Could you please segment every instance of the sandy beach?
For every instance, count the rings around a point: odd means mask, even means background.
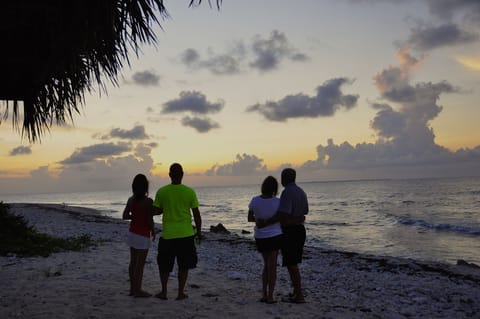
[[[189,296],[187,300],[176,301],[176,272],[170,276],[168,301],[155,298],[135,298],[128,296],[128,273],[129,249],[125,243],[128,222],[100,216],[96,211],[63,205],[11,204],[11,212],[25,216],[26,220],[39,231],[61,237],[89,234],[98,242],[97,246],[78,252],[59,252],[46,257],[21,258],[14,256],[0,257],[0,318],[242,318],[480,318],[480,269],[474,265],[455,265],[421,262],[408,259],[372,256],[307,247],[301,269],[307,303],[298,305],[282,301],[290,290],[287,270],[279,266],[276,292],[278,303],[269,305],[259,302],[261,295],[260,277],[262,262],[252,240],[229,234],[219,234],[205,231],[205,238],[198,247],[199,261],[198,267],[190,272],[186,292]],[[154,243],[148,255],[143,286],[149,292],[156,293],[161,289],[156,262],[156,244]],[[207,230],[211,225],[203,225]]]

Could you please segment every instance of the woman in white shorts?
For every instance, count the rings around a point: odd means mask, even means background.
[[[132,183],[132,190],[133,194],[128,200],[123,213],[123,219],[127,219],[131,220],[127,241],[130,248],[130,262],[129,267],[130,289],[130,295],[137,297],[148,297],[152,295],[142,290],[142,285],[143,273],[145,262],[151,242],[151,235],[154,238],[153,216],[152,211],[153,203],[152,199],[148,197],[148,180],[144,174],[137,174]]]

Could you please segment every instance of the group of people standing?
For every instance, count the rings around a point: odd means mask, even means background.
[[[278,252],[281,251],[283,259],[281,264],[288,269],[293,289],[287,300],[294,303],[305,303],[301,282],[301,276],[298,265],[302,262],[303,250],[306,238],[306,231],[304,226],[305,216],[309,211],[307,197],[304,191],[295,183],[297,173],[291,168],[285,168],[281,174],[281,183],[284,188],[279,199],[276,197],[278,190],[278,182],[274,177],[268,176],[263,182],[261,188],[261,195],[254,197],[249,205],[248,221],[256,223],[254,234],[257,249],[262,255],[264,262],[262,274],[262,289],[263,295],[260,301],[268,303],[276,303],[273,294],[276,282],[276,273]]]
[[[197,263],[197,256],[195,244],[195,238],[202,239],[201,229],[202,223],[197,196],[194,190],[182,183],[184,173],[181,164],[175,163],[170,166],[169,175],[172,183],[158,189],[154,200],[148,197],[148,181],[144,174],[137,174],[132,183],[132,195],[128,200],[123,213],[123,219],[131,219],[127,242],[130,247],[131,255],[129,266],[130,295],[137,297],[148,297],[152,295],[142,289],[143,270],[151,241],[155,239],[153,215],[162,215],[162,235],[159,239],[158,246],[157,262],[159,270],[162,289],[155,297],[166,300],[169,274],[173,269],[176,259],[178,267],[178,288],[177,301],[188,297],[184,292],[189,270],[195,268]],[[195,225],[195,229],[192,225],[192,213]]]
[[[132,195],[128,200],[123,213],[123,219],[131,219],[127,241],[130,248],[129,276],[130,280],[130,295],[137,297],[148,297],[152,295],[142,289],[143,270],[150,245],[155,236],[153,215],[162,215],[162,234],[158,242],[157,262],[159,270],[162,290],[154,296],[160,299],[167,299],[168,278],[173,269],[176,260],[178,268],[178,293],[176,299],[181,300],[188,297],[184,292],[189,270],[195,268],[197,263],[197,255],[194,238],[202,239],[202,222],[197,195],[194,190],[182,183],[184,173],[181,164],[175,163],[170,166],[169,173],[171,183],[157,190],[154,200],[148,197],[149,183],[145,175],[141,174],[136,175],[132,183]],[[306,193],[295,183],[296,173],[292,168],[287,168],[282,171],[281,182],[284,187],[280,197],[276,197],[278,190],[278,181],[270,175],[262,182],[261,195],[254,197],[249,204],[248,221],[255,222],[254,233],[257,249],[263,256],[264,264],[262,275],[262,296],[261,301],[269,304],[277,302],[273,296],[276,280],[277,257],[280,250],[283,257],[282,265],[287,267],[294,291],[289,295],[289,301],[296,303],[305,303],[301,285],[301,277],[298,265],[302,260],[306,234],[304,224],[305,216],[308,212],[308,203]],[[192,225],[192,216],[195,225]]]

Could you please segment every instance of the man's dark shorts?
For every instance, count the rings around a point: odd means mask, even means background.
[[[256,246],[257,246],[257,250],[262,253],[265,253],[273,251],[278,251],[283,245],[283,235],[279,235],[277,236],[266,238],[255,238]]]
[[[301,225],[289,225],[282,228],[284,238],[283,241],[282,253],[283,259],[282,266],[292,266],[298,264],[302,262],[303,252],[303,248],[305,243],[306,237],[306,231],[304,225],[300,224]]]
[[[187,271],[185,270],[196,268],[197,260],[197,255],[194,240],[194,236],[189,237],[172,239],[163,239],[161,236],[158,243],[158,250],[157,261],[160,273],[172,272],[174,265],[175,258],[177,259],[177,263],[179,271]]]

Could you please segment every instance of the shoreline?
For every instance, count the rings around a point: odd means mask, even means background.
[[[59,318],[101,318],[113,315],[119,318],[170,316],[174,318],[204,317],[215,318],[221,314],[229,318],[262,317],[271,318],[472,318],[480,313],[480,307],[476,301],[480,299],[480,269],[471,264],[455,265],[420,261],[395,257],[376,256],[310,247],[306,247],[304,261],[300,266],[307,304],[298,305],[280,301],[290,290],[287,271],[282,266],[277,269],[276,304],[268,305],[258,302],[261,295],[260,279],[262,260],[252,240],[235,234],[220,234],[204,231],[205,238],[197,248],[199,257],[198,267],[190,271],[186,289],[189,299],[175,302],[176,285],[176,269],[169,280],[169,300],[164,301],[153,298],[140,299],[128,297],[128,273],[129,250],[124,241],[129,222],[104,216],[91,209],[54,204],[9,204],[11,212],[23,215],[29,224],[39,231],[60,237],[78,236],[86,233],[101,241],[97,246],[80,252],[60,252],[47,257],[18,258],[14,256],[0,257],[1,280],[3,288],[0,294],[0,317]],[[144,275],[144,289],[152,293],[160,291],[160,283],[156,266],[156,243],[150,248]]]

